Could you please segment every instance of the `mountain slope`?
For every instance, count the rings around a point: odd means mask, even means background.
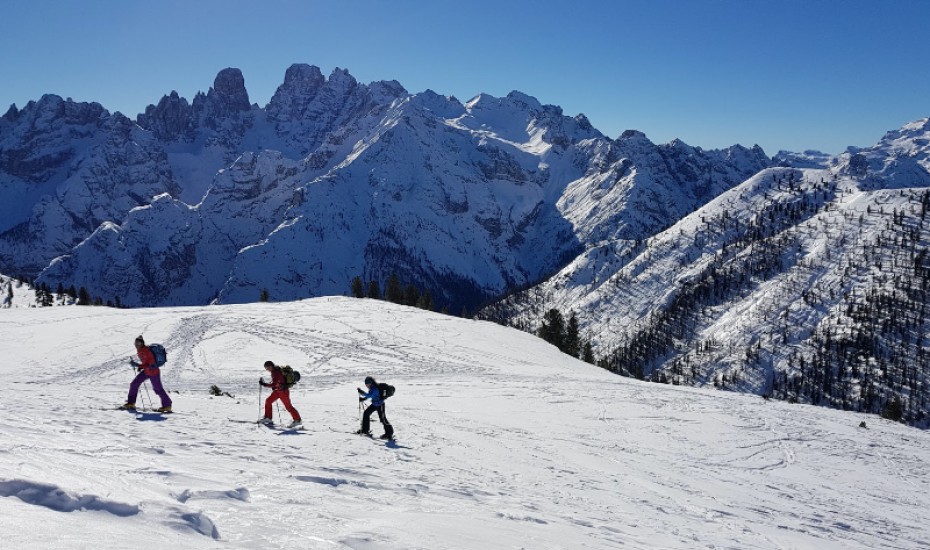
[[[930,413],[930,396],[924,388],[930,376],[930,359],[926,352],[930,329],[926,314],[930,229],[926,217],[930,204],[927,140],[929,133],[926,119],[891,133],[873,148],[850,151],[825,170],[780,168],[767,169],[713,200],[667,230],[641,243],[614,243],[588,252],[540,287],[507,299],[482,315],[533,330],[548,308],[579,312],[582,330],[590,335],[606,366],[618,372],[681,384],[712,385],[878,414],[899,400],[906,421],[925,427]]]
[[[80,104],[47,95],[37,102],[30,102],[22,111],[10,112],[0,119],[0,188],[4,196],[0,210],[0,264],[6,272],[35,276],[52,258],[67,253],[103,223],[126,216],[130,209],[147,203],[151,197],[164,193],[178,193],[179,189],[171,176],[166,156],[156,140],[120,114],[111,115],[98,104]]]
[[[651,384],[618,377],[570,358],[534,337],[489,323],[463,320],[370,300],[326,298],[293,303],[124,310],[76,307],[4,310],[0,343],[7,359],[0,368],[5,384],[4,446],[0,455],[0,525],[7,544],[20,549],[174,545],[186,548],[486,548],[490,547],[601,548],[924,548],[928,545],[930,435],[864,415],[763,400],[749,396]],[[122,401],[132,374],[126,360],[140,331],[151,342],[164,342],[170,357],[163,376],[178,413],[166,418],[99,409]],[[308,427],[305,433],[288,434],[227,420],[252,420],[258,416],[260,366],[267,358],[296,367],[304,374],[293,398]],[[393,447],[346,433],[358,427],[356,388],[367,374],[398,387],[387,408],[399,440]],[[209,395],[212,384],[236,397]],[[42,530],[22,530],[23,524],[44,525]]]

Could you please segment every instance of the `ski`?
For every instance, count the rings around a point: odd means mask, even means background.
[[[289,427],[285,425],[268,424],[261,421],[256,421],[235,419],[229,418],[228,420],[235,423],[252,424],[285,433],[290,432],[302,432],[306,430],[302,424],[294,427]]]
[[[270,425],[264,425],[268,429],[277,432],[278,435],[284,435],[303,434],[307,433],[303,426],[299,426],[290,428],[286,426]]]
[[[329,429],[334,432],[341,433],[345,434],[346,433],[353,435],[366,437],[373,438],[373,435],[369,433],[367,434],[360,433],[356,431],[345,431],[330,427]]]
[[[383,442],[388,446],[392,445],[396,445],[397,442],[395,437],[386,438],[378,437],[373,435],[363,434],[357,434],[354,432],[349,432],[356,435],[360,435],[369,439],[375,442]]]
[[[123,408],[119,406],[113,407],[100,407],[99,410],[110,411],[118,411],[134,413],[139,414],[178,414],[174,412],[164,411],[160,411],[156,409],[140,408],[129,409],[127,408]]]
[[[370,433],[367,434],[355,432],[357,431],[343,432],[332,428],[331,427],[332,431],[336,431],[342,433],[350,433],[348,434],[364,437],[376,441],[383,441],[387,442],[396,443],[395,437],[385,438],[377,437]]]
[[[278,424],[267,424],[259,423],[259,425],[262,425],[271,429],[282,430],[288,430],[299,431],[304,430],[304,427],[301,425],[291,427],[286,425]]]

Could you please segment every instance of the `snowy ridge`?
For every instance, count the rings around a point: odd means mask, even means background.
[[[0,418],[5,443],[0,452],[0,525],[6,545],[22,549],[173,545],[185,548],[482,548],[499,547],[692,549],[696,547],[866,549],[928,547],[930,434],[869,416],[765,400],[750,396],[652,384],[622,378],[568,357],[533,336],[487,323],[464,320],[369,300],[323,298],[295,303],[125,310],[73,307],[6,310],[0,344],[7,358],[0,369],[8,389],[3,402],[11,413]],[[170,358],[162,373],[177,413],[167,417],[99,409],[122,401],[132,373],[126,361],[138,333],[166,345]],[[227,420],[257,418],[258,379],[264,359],[290,363],[304,374],[293,398],[308,429],[293,435]],[[399,437],[395,445],[347,434],[358,426],[356,388],[367,374],[397,386],[387,411]],[[236,397],[209,395],[212,383]],[[42,530],[22,530],[24,524],[45,525]]]

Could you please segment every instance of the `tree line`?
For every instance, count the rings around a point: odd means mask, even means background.
[[[5,289],[7,301],[11,302],[14,295],[12,280],[16,281],[21,285],[26,285],[34,290],[35,297],[34,302],[36,307],[49,307],[57,305],[103,306],[121,308],[124,306],[118,296],[111,300],[105,300],[101,297],[91,295],[84,286],[77,288],[73,285],[66,287],[60,282],[54,291],[47,283],[43,282],[36,285],[31,279],[21,276],[15,276],[8,281]]]
[[[430,311],[434,311],[435,305],[432,295],[429,290],[423,290],[411,283],[404,284],[396,274],[392,273],[386,282],[383,294],[378,280],[369,280],[366,284],[359,275],[354,277],[351,283],[351,296],[357,298],[367,298],[379,300],[385,300],[392,303],[414,307]],[[444,309],[442,313],[448,313]]]

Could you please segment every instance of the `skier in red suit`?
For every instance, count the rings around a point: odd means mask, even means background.
[[[272,392],[266,400],[265,404],[264,417],[258,421],[263,424],[269,425],[273,424],[272,415],[272,404],[279,399],[291,415],[293,421],[287,427],[292,429],[301,425],[302,421],[299,413],[291,403],[286,380],[281,368],[277,366],[270,360],[264,363],[264,368],[271,373],[272,378],[271,383],[266,383],[263,378],[260,378],[260,385],[264,387],[272,387]]]

